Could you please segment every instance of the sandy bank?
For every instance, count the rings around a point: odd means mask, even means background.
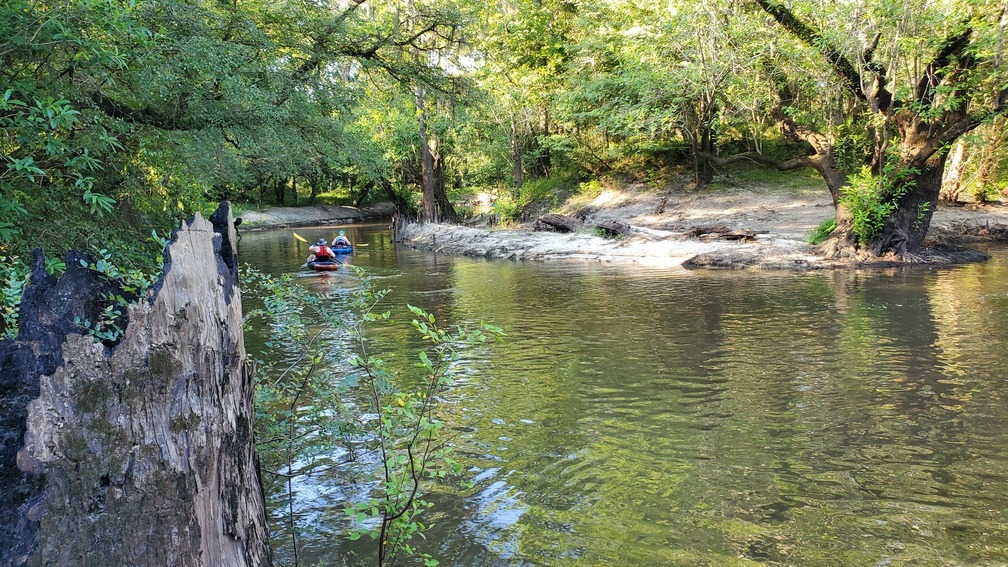
[[[378,203],[359,207],[320,205],[297,207],[277,207],[261,210],[247,210],[238,215],[242,218],[241,231],[251,231],[278,228],[360,222],[390,218],[396,210],[391,203]]]
[[[586,229],[570,234],[531,231],[528,226],[515,229],[489,229],[447,225],[406,225],[403,230],[404,243],[412,247],[450,254],[513,260],[623,262],[668,266],[763,269],[804,269],[831,268],[850,265],[817,257],[814,247],[804,242],[807,236],[820,222],[833,217],[832,204],[825,190],[800,190],[763,187],[748,187],[728,190],[671,193],[639,188],[604,192],[593,199],[570,202],[559,212],[585,219]],[[940,207],[935,213],[930,232],[939,248],[947,251],[936,258],[937,262],[976,261],[980,256],[961,255],[944,244],[1002,240],[1008,236],[1008,207],[1001,204],[963,207]],[[732,230],[743,229],[758,232],[754,240],[742,242],[690,236],[694,228],[722,226]],[[619,220],[631,226],[631,233],[617,239],[606,239],[594,234],[590,228],[596,221]]]

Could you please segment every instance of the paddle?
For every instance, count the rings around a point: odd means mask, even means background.
[[[293,232],[293,236],[298,240],[302,242],[307,243],[308,241],[299,235],[295,232]]]

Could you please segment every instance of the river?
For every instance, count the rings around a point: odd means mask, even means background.
[[[435,487],[425,549],[446,565],[712,565],[763,563],[818,565],[1003,565],[1008,553],[1008,249],[993,250],[992,262],[944,269],[813,272],[707,272],[587,263],[520,263],[449,257],[395,247],[383,225],[343,227],[358,246],[351,261],[393,291],[385,302],[404,318],[406,302],[426,308],[445,324],[489,322],[506,330],[506,340],[467,351],[463,374],[445,404],[471,488]],[[374,564],[372,540],[348,541],[343,511],[349,492],[335,475],[299,481],[297,513],[305,528],[301,565]],[[306,251],[288,229],[243,235],[239,259],[270,273],[298,273],[297,283],[317,291],[354,284],[348,270],[323,275],[299,271]],[[414,356],[419,343],[389,339],[384,343],[394,357]],[[278,527],[278,558],[289,562],[288,538]],[[332,229],[298,229],[306,239],[331,238]]]

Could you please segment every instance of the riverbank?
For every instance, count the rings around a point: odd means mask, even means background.
[[[816,248],[805,241],[810,233],[823,221],[833,217],[833,207],[827,190],[817,187],[788,187],[750,184],[743,186],[721,186],[698,191],[668,191],[636,186],[605,190],[593,198],[574,198],[557,212],[584,220],[584,229],[565,234],[533,231],[531,225],[510,229],[493,229],[448,225],[405,225],[401,234],[405,245],[450,254],[514,260],[628,262],[650,265],[747,269],[808,269],[842,267],[850,262],[828,260],[816,254]],[[1008,241],[1008,205],[941,206],[936,211],[930,228],[931,263],[959,263],[983,259],[983,255],[961,250],[961,244]],[[606,220],[629,224],[630,233],[614,240],[596,235],[591,227]],[[710,229],[754,232],[752,239],[727,240],[714,233],[697,236]]]
[[[833,216],[832,202],[826,189],[809,183],[772,185],[755,183],[734,184],[729,181],[699,191],[656,189],[640,185],[606,189],[592,197],[578,196],[568,201],[556,212],[584,220],[584,228],[568,234],[534,231],[531,223],[511,228],[492,228],[439,224],[407,224],[401,230],[404,245],[446,254],[523,261],[578,261],[638,263],[643,265],[749,269],[810,269],[840,267],[849,263],[822,258],[805,240],[817,225]],[[981,257],[962,253],[958,245],[1008,241],[1008,205],[938,206],[930,228],[930,243],[937,251],[930,261],[941,263],[975,261]],[[394,211],[390,203],[358,208],[325,206],[277,208],[243,212],[242,230],[249,230],[357,222],[389,218]],[[595,234],[591,227],[606,220],[629,224],[629,234],[611,240]],[[695,236],[714,227],[720,231],[748,230],[756,234],[747,240],[726,240],[713,233]]]
[[[260,210],[252,209],[242,211],[240,215],[242,222],[240,227],[241,231],[251,231],[290,227],[313,226],[332,224],[352,223],[388,219],[394,214],[396,208],[390,203],[378,203],[359,207],[322,205],[295,207],[276,207]]]

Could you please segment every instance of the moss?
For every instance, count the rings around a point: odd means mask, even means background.
[[[80,383],[77,388],[77,400],[80,411],[87,414],[92,414],[97,412],[106,406],[107,401],[112,393],[111,389],[105,380],[99,379],[100,380]]]
[[[148,357],[148,367],[150,371],[150,375],[155,378],[168,379],[175,376],[179,372],[180,368],[178,360],[165,348],[152,349]]]

